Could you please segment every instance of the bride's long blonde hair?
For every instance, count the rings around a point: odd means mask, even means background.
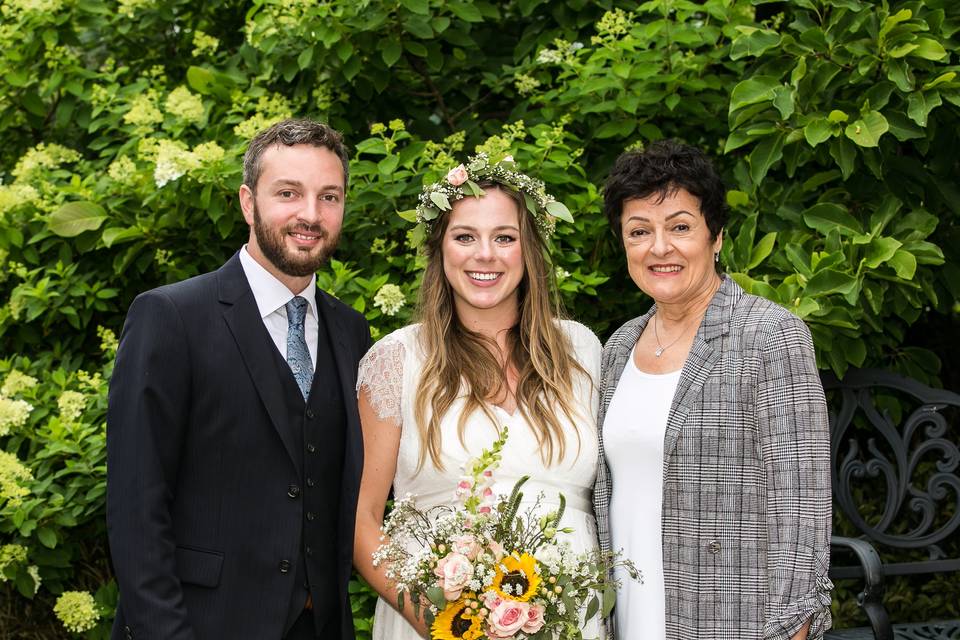
[[[508,364],[518,371],[516,394],[517,408],[533,429],[543,460],[547,465],[564,460],[567,445],[560,416],[565,416],[575,428],[574,376],[579,373],[592,383],[590,376],[572,355],[572,344],[556,321],[561,315],[559,297],[550,293],[555,290],[553,270],[546,246],[518,193],[497,183],[480,183],[483,190],[499,189],[517,204],[524,274],[518,287],[518,323],[508,330],[508,354],[502,367],[495,355],[499,350],[494,340],[466,328],[457,317],[451,286],[444,274],[442,246],[450,216],[447,212],[434,224],[425,241],[425,251],[428,261],[421,284],[417,315],[420,323],[420,340],[426,356],[416,394],[414,411],[421,441],[418,469],[422,468],[428,455],[435,468],[442,470],[440,421],[461,393],[467,395],[464,408],[458,419],[458,437],[463,445],[466,420],[475,411],[482,410],[499,431],[499,425],[487,402],[503,394]]]

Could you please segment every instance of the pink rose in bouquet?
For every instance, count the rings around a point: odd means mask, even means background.
[[[443,590],[445,599],[451,601],[458,599],[466,586],[473,578],[474,569],[469,559],[463,554],[453,552],[438,561],[434,573],[439,579],[438,585]]]
[[[524,633],[531,634],[537,633],[545,624],[545,617],[544,619],[545,610],[544,606],[539,604],[533,604],[529,606],[527,613],[527,619],[524,623],[521,629]]]
[[[467,557],[471,562],[475,560],[482,548],[475,536],[469,534],[465,534],[456,537],[450,542],[454,552],[461,554]]]
[[[491,611],[488,618],[488,635],[492,638],[498,638],[502,639],[511,638],[522,629],[529,619],[528,611],[530,606],[528,603],[509,599],[498,599],[499,601]]]

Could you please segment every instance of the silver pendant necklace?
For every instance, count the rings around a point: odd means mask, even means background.
[[[654,353],[657,358],[661,357],[664,351],[675,344],[685,333],[689,327],[690,323],[687,324],[676,338],[668,344],[664,346],[660,341],[657,326],[657,318],[658,314],[655,314],[653,318],[653,322],[656,342],[658,346]]]

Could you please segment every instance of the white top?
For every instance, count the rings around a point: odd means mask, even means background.
[[[297,295],[308,300],[308,311],[305,315],[304,327],[306,340],[312,363],[316,366],[318,338],[318,314],[316,298],[316,276],[314,275],[305,289],[297,294],[292,293],[287,287],[255,260],[244,245],[239,252],[239,256],[242,268],[252,291],[263,322],[277,348],[285,359],[287,355],[288,322],[285,305]]]
[[[461,474],[461,465],[488,449],[497,437],[497,427],[508,426],[509,432],[499,468],[494,471],[494,493],[507,495],[521,476],[529,475],[530,479],[524,486],[523,510],[534,502],[539,491],[545,493],[541,508],[545,512],[556,508],[559,492],[566,496],[567,508],[560,525],[572,527],[575,531],[567,538],[577,552],[597,549],[597,536],[591,501],[598,456],[596,417],[599,399],[597,386],[601,346],[595,335],[582,324],[561,320],[561,326],[571,343],[572,353],[590,377],[577,375],[571,404],[576,414],[572,422],[559,415],[566,440],[565,458],[549,467],[543,463],[534,432],[518,410],[511,414],[495,406],[490,407],[499,424],[492,424],[481,410],[467,418],[462,443],[458,436],[458,420],[463,408],[464,398],[457,399],[440,422],[443,470],[435,469],[428,456],[423,469],[417,470],[421,442],[414,416],[415,398],[425,356],[419,340],[419,325],[411,325],[387,335],[370,349],[360,364],[358,386],[368,392],[372,406],[382,420],[392,419],[402,431],[393,486],[395,495],[412,494],[421,508],[454,503],[454,490]],[[373,640],[419,640],[419,635],[382,599],[377,606],[373,630]],[[596,618],[585,627],[584,638],[600,638],[601,628]]]
[[[613,490],[610,505],[610,526],[614,550],[623,550],[624,557],[632,560],[642,575],[642,583],[619,574],[621,583],[615,610],[618,636],[622,638],[650,640],[666,639],[665,620],[665,594],[663,568],[661,524],[664,440],[669,413],[681,371],[664,374],[649,374],[638,370],[632,356],[625,367],[610,403],[604,422],[604,445],[607,463],[611,473]]]

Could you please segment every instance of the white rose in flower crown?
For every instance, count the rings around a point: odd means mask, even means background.
[[[460,165],[450,170],[445,179],[453,186],[458,187],[465,183],[469,177],[467,170],[462,163]]]
[[[439,586],[443,590],[445,599],[451,601],[458,599],[466,585],[473,579],[474,568],[470,561],[465,555],[453,552],[441,559],[434,570],[434,574],[440,579]]]
[[[506,639],[514,636],[528,622],[529,616],[528,612],[529,608],[528,603],[503,598],[491,611],[488,618],[489,624],[488,635],[492,638]]]
[[[527,618],[521,629],[524,633],[531,634],[537,633],[545,624],[544,613],[545,615],[545,606],[537,604],[533,604],[528,607]]]

